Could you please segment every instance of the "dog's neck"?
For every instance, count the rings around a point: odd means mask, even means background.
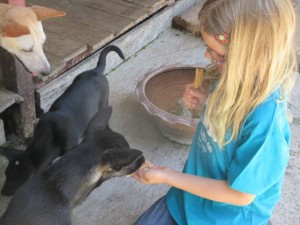
[[[81,203],[92,191],[95,187],[99,186],[99,182],[102,174],[95,171],[94,166],[98,160],[93,154],[89,155],[89,151],[84,148],[89,148],[82,145],[80,150],[79,148],[71,150],[72,152],[72,156],[68,155],[64,156],[52,165],[44,174],[49,183],[55,184],[57,190],[64,199],[70,206],[72,208]],[[80,159],[89,163],[83,165]],[[82,174],[79,176],[70,176],[70,174]],[[92,170],[95,173],[91,173]],[[65,166],[68,165],[68,167]]]

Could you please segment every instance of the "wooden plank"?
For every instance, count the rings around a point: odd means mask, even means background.
[[[169,2],[169,0],[127,0],[125,1],[130,2],[144,7],[149,8],[153,7],[154,5],[158,5],[158,4],[162,5],[166,3],[164,2]]]
[[[135,23],[139,22],[146,18],[149,14],[147,11],[147,9],[128,2],[122,1],[117,2],[104,0],[72,0],[70,1],[79,4],[86,5],[90,7],[102,10],[110,13],[116,15],[135,21]]]
[[[132,19],[128,19],[117,15],[112,14],[96,8],[92,8],[87,5],[77,4],[79,3],[73,3],[69,1],[65,1],[59,2],[59,5],[55,4],[55,1],[41,0],[29,0],[28,2],[31,4],[39,4],[45,7],[54,8],[65,11],[68,17],[76,19],[88,24],[113,33],[116,36],[121,34],[132,27],[134,25],[134,21]]]
[[[2,85],[4,84],[0,84],[0,113],[2,112],[12,105],[16,103],[19,103],[23,101],[24,99],[19,95],[7,89]]]
[[[67,17],[62,17],[58,19],[54,19],[46,20],[43,23],[44,29],[53,33],[56,33],[68,39],[70,39],[89,46],[93,51],[99,48],[107,43],[112,40],[114,36],[113,33],[106,31],[74,19],[70,18],[66,16]]]
[[[28,0],[27,5],[39,5],[65,11],[68,15],[62,18],[43,21],[44,28],[47,38],[44,49],[53,70],[48,77],[43,77],[39,80],[35,79],[35,87],[39,89],[45,82],[49,82],[72,66],[73,66],[86,56],[89,54],[82,53],[80,58],[77,57],[78,53],[83,52],[93,52],[109,42],[116,36],[121,34],[128,30],[136,24],[145,19],[148,15],[149,9],[141,5],[121,0],[106,1],[80,0],[69,1],[67,0],[56,1],[40,0]],[[152,4],[163,0],[156,0]],[[96,32],[97,28],[102,32]]]
[[[49,53],[60,58],[61,62],[60,64],[70,60],[80,54],[87,50],[87,45],[70,39],[64,37],[52,32],[47,31],[45,31],[47,39],[44,45],[44,51]]]
[[[172,4],[176,1],[174,0],[127,0],[125,1],[130,2],[140,6],[144,7],[148,9],[150,13],[153,13],[162,8],[165,6]],[[114,1],[116,0],[112,0]]]
[[[26,5],[30,6],[31,5],[39,5],[45,7],[47,7],[59,10],[63,10],[63,9],[65,5],[71,3],[67,0],[47,0],[49,1],[45,0],[47,1],[41,0],[26,0]]]
[[[115,36],[119,35],[123,33],[129,29],[134,26],[134,20],[125,18],[120,16],[105,12],[105,11],[93,8],[88,7],[83,5],[80,5],[68,4],[65,9],[67,13],[68,16],[79,20],[85,23],[113,33]]]
[[[85,23],[96,27],[102,30],[104,30],[108,31],[112,33],[116,36],[121,34],[132,27],[134,25],[134,21],[131,19],[129,19],[116,15],[97,9],[88,7],[83,5],[78,5],[70,4],[65,7],[65,11],[66,11],[68,16],[76,19],[81,21]]]

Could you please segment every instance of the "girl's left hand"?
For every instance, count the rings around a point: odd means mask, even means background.
[[[185,86],[185,91],[182,98],[184,105],[187,109],[194,109],[200,112],[201,106],[201,104],[200,103],[203,97],[203,93],[202,95],[199,89],[195,89],[193,84],[188,84],[186,85]]]
[[[166,183],[166,179],[170,174],[171,173],[176,171],[172,169],[167,167],[160,166],[156,166],[151,163],[152,162],[146,161],[143,167],[131,175],[131,177],[135,178],[135,179],[144,184],[162,184]]]

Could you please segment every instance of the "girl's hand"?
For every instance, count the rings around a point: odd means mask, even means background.
[[[172,169],[167,167],[160,166],[156,166],[151,163],[152,162],[146,161],[144,165],[141,169],[138,170],[130,176],[144,184],[161,184],[166,183],[166,179],[170,174],[171,173],[176,171]]]
[[[200,111],[201,107],[200,102],[201,99],[202,101],[203,95],[200,91],[199,89],[195,89],[193,84],[187,84],[185,87],[185,91],[182,98],[183,102],[185,107],[189,109],[195,109],[199,111]]]

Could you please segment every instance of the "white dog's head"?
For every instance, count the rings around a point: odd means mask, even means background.
[[[43,45],[46,39],[45,33],[44,33],[42,25],[41,20],[48,18],[55,17],[64,16],[65,12],[38,6],[32,6],[30,7],[10,7],[6,10],[2,16],[1,20],[0,41],[1,46],[11,53],[15,55],[23,64],[27,70],[31,72],[33,76],[40,74],[43,75],[48,75],[50,72],[50,66],[48,61],[43,51]]]

